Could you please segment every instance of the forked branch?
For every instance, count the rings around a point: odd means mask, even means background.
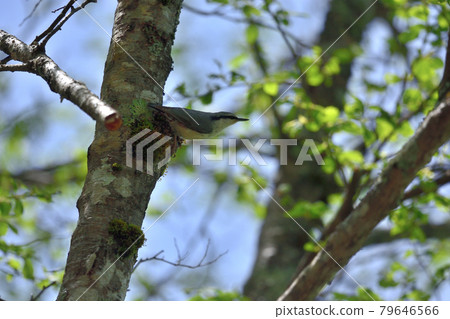
[[[122,123],[121,117],[117,111],[101,100],[87,88],[85,84],[78,81],[72,78],[57,65],[52,59],[32,45],[28,45],[6,31],[0,30],[0,50],[8,54],[11,59],[22,62],[23,64],[12,65],[0,64],[0,71],[24,71],[35,74],[43,78],[48,84],[51,90],[60,95],[61,99],[65,99],[69,100],[80,107],[86,113],[95,120],[103,124],[107,129],[112,130],[118,129]]]

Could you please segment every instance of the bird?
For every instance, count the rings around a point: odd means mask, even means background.
[[[184,139],[205,139],[214,137],[227,127],[241,121],[249,121],[245,118],[241,118],[230,112],[206,112],[179,107],[171,107],[148,104],[148,106],[154,110],[163,114],[167,119],[172,129],[176,135]]]

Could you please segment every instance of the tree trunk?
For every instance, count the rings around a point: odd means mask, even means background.
[[[260,234],[258,251],[252,274],[245,285],[244,294],[254,300],[276,300],[290,282],[295,274],[298,263],[305,253],[302,246],[311,239],[271,200],[267,208],[267,215]],[[274,199],[288,210],[292,208],[292,204],[300,200],[315,201],[326,201],[328,195],[338,190],[332,176],[325,174],[319,166],[311,162],[306,162],[301,166],[281,165],[275,185]],[[372,1],[351,0],[347,1],[331,1],[322,35],[318,44],[325,50],[371,5]],[[333,77],[333,85],[329,86],[323,85],[315,87],[308,87],[306,83],[301,83],[314,103],[326,106],[331,105],[342,108],[347,87],[351,74],[351,63],[341,65],[341,71],[338,75]],[[381,10],[376,11],[373,7],[337,42],[330,49],[328,54],[324,56],[324,60],[337,49],[361,42],[363,32],[376,13],[379,14]],[[296,220],[309,233],[314,226],[318,226],[316,222],[306,219]],[[308,136],[302,136],[296,144],[302,145],[305,138],[310,138],[319,141],[321,133],[315,134],[308,133]],[[284,185],[290,185],[291,191],[287,194],[280,194],[278,190]],[[297,154],[288,161],[294,164]],[[289,204],[282,199],[290,196]]]
[[[161,103],[165,81],[172,68],[171,49],[180,12],[182,0],[165,1],[151,0],[119,0],[115,15],[112,38],[105,67],[101,98],[120,111],[124,120],[124,125],[119,131],[111,132],[100,126],[96,125],[95,138],[88,151],[88,172],[82,192],[77,204],[79,211],[79,221],[72,237],[65,273],[58,300],[121,300],[125,298],[133,267],[136,260],[138,245],[142,244],[141,227],[151,193],[164,168],[157,169],[152,176],[126,166],[125,146],[128,139],[147,124],[140,119],[149,115],[145,111],[133,110],[132,101],[138,98],[145,98],[154,103]],[[126,250],[135,241],[134,247]]]

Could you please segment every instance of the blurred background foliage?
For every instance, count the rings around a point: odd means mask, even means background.
[[[326,241],[327,230],[343,208],[356,203],[368,190],[386,163],[414,133],[421,121],[437,102],[450,18],[448,1],[365,0],[331,1],[257,0],[198,0],[185,2],[173,50],[174,68],[165,89],[181,105],[207,111],[227,110],[249,117],[250,121],[225,131],[225,160],[192,165],[192,147],[188,144],[180,149],[152,196],[144,229],[160,215],[194,178],[201,177],[198,189],[184,198],[147,235],[147,244],[140,252],[141,261],[132,279],[128,299],[143,300],[165,299],[218,300],[276,299],[287,286],[301,258],[319,249],[266,193],[264,189],[317,240]],[[53,299],[60,284],[69,242],[77,217],[75,205],[86,173],[86,151],[93,134],[93,123],[75,107],[58,99],[41,80],[27,74],[1,73],[0,81],[0,297],[10,300]],[[442,147],[409,187],[402,202],[372,233],[365,248],[353,258],[347,269],[358,282],[380,299],[444,300],[449,294],[450,251],[449,188],[450,165],[448,144]],[[98,93],[109,38],[81,11],[48,44],[47,52],[63,69]],[[55,17],[50,11],[65,5],[64,1],[36,1],[16,1],[1,12],[3,28],[29,43]],[[332,300],[365,300],[368,296],[341,271],[317,298]],[[230,138],[248,138],[254,146],[259,139],[295,139],[298,144],[288,147],[287,165],[281,165],[280,148],[267,142],[258,151],[267,165],[259,165],[254,158],[242,165],[249,153],[242,141],[231,147]],[[295,166],[304,139],[313,139],[324,161],[322,167],[311,161]],[[89,4],[88,9],[106,30],[111,31],[114,3]],[[171,261],[179,267],[149,257],[162,250],[164,261]],[[199,261],[211,260],[226,253],[214,262],[201,268]],[[234,153],[238,165],[227,165]],[[166,95],[165,104],[177,106]],[[202,152],[215,152],[213,147]]]

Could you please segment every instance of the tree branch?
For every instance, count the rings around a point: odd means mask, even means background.
[[[420,185],[419,185],[404,193],[403,200],[404,200],[419,196],[426,192],[426,190]],[[436,186],[436,188],[440,186],[444,185],[450,182],[450,170],[446,170],[442,175],[433,180],[433,181]]]
[[[318,241],[321,242],[327,240],[328,236],[333,233],[338,225],[349,216],[353,209],[354,199],[359,190],[359,183],[361,179],[365,172],[359,169],[355,169],[352,176],[351,180],[347,185],[343,202],[338,211],[333,219],[324,230],[321,235]],[[307,252],[301,259],[297,267],[296,274],[298,275],[313,259],[317,254],[317,252]]]
[[[295,50],[289,41],[288,36],[286,32],[287,31],[283,29],[279,20],[276,14],[271,11],[268,6],[268,8],[267,11],[275,22],[276,28],[279,32],[289,50],[295,60],[298,58],[298,54],[295,51]]]
[[[209,250],[210,242],[209,239],[204,253],[202,257],[197,264],[191,265],[183,263],[187,256],[181,256],[178,246],[176,245],[178,256],[178,261],[174,262],[169,261],[162,257],[158,257],[165,251],[161,250],[152,257],[140,259],[134,266],[133,271],[134,272],[140,264],[150,261],[155,260],[163,262],[169,264],[173,266],[183,267],[191,269],[194,269],[207,266],[213,264],[229,251],[222,253],[215,258],[207,262],[204,262],[207,256]]]
[[[183,2],[183,8],[189,11],[200,15],[207,16],[217,16],[229,21],[234,22],[240,23],[253,24],[267,29],[276,31],[280,31],[278,26],[273,26],[258,20],[246,18],[240,18],[227,15],[218,8],[212,11],[204,11],[200,9],[191,6]],[[304,43],[291,33],[286,30],[283,30],[282,36],[288,38],[292,40],[298,45],[304,48],[311,48],[311,46]]]
[[[376,229],[371,232],[364,244],[364,246],[375,245],[393,242],[393,241],[408,238],[407,234],[403,233],[397,234],[399,235],[392,236],[389,229]],[[433,224],[429,224],[421,225],[420,228],[424,233],[427,238],[432,239],[447,239],[450,227],[450,221],[440,224],[435,225]]]
[[[378,223],[407,196],[413,196],[403,191],[411,183],[420,169],[428,163],[438,148],[450,139],[450,75],[448,66],[450,62],[450,31],[449,33],[444,74],[441,82],[438,102],[434,110],[428,114],[415,133],[389,163],[379,176],[375,184],[352,212],[336,229],[330,236],[325,246],[314,258],[294,279],[286,291],[280,296],[278,300],[311,300],[315,298],[322,288],[349,260],[365,243],[369,235]],[[445,178],[443,177],[439,182],[443,183]],[[413,187],[411,193],[416,192]]]
[[[450,87],[450,47],[450,30],[449,28],[448,35],[448,39],[446,56],[445,61],[444,71],[443,75],[442,80],[439,86],[439,99],[444,98],[444,95],[449,93]]]
[[[52,36],[61,29],[63,25],[67,22],[69,18],[77,12],[82,9],[88,4],[93,2],[97,2],[97,0],[87,0],[82,3],[79,7],[73,9],[73,4],[77,1],[71,0],[63,9],[59,16],[55,20],[42,34],[36,37],[32,44],[36,44],[37,45],[40,40],[43,39],[41,43],[39,44],[39,48],[43,49]],[[68,15],[67,12],[70,8],[71,10]]]
[[[347,264],[349,260],[363,245],[371,231],[398,203],[403,197],[404,190],[411,182],[417,173],[431,158],[437,149],[450,138],[450,96],[446,96],[426,118],[420,126],[415,134],[395,157],[388,164],[369,193],[364,197],[348,218],[343,221],[331,235],[325,247],[312,261],[293,281],[288,289],[280,296],[279,300],[313,300],[321,289],[343,265]]]
[[[52,281],[51,283],[43,287],[39,293],[35,296],[32,295],[30,299],[30,301],[37,301],[44,292],[50,287],[56,284],[57,283],[56,281]]]
[[[11,64],[13,65],[0,64],[0,71],[8,71],[13,72],[18,71],[27,72],[31,72],[31,68],[29,64],[27,63],[22,63],[20,64]]]
[[[36,2],[32,10],[28,15],[28,16],[25,17],[19,25],[19,27],[23,25],[28,19],[32,17],[32,16],[36,11],[38,7],[42,2],[42,0],[40,0]]]
[[[331,223],[326,227],[321,236],[321,240],[325,240],[331,233],[333,233],[339,224],[348,217],[353,209],[354,199],[355,195],[359,192],[359,183],[362,177],[365,172],[359,169],[355,169],[352,177],[350,182],[348,183],[344,200],[335,217]]]
[[[51,90],[61,96],[61,100],[65,99],[69,100],[80,107],[81,109],[95,120],[103,124],[109,130],[116,130],[121,126],[122,122],[121,118],[118,112],[101,100],[87,88],[85,84],[75,80],[68,75],[50,58],[45,54],[36,50],[36,46],[29,46],[14,36],[0,29],[0,50],[10,55],[11,58],[29,65],[29,69],[24,67],[24,70],[42,77],[48,84]],[[0,70],[6,70],[9,66],[0,65]]]
[[[65,7],[64,6],[62,11],[49,27],[42,33],[38,36],[35,39],[32,44],[38,44],[40,40],[41,40],[47,35],[54,30],[57,24],[63,19],[67,12],[72,6],[75,2],[77,0],[70,0],[66,6]]]
[[[39,187],[44,187],[55,183],[55,175],[58,170],[64,167],[71,167],[73,173],[74,172],[77,170],[77,166],[82,164],[84,162],[80,159],[71,159],[71,160],[64,162],[49,165],[44,167],[38,168],[31,168],[19,172],[14,174],[10,174],[11,177],[20,181],[28,187],[38,186]],[[70,176],[70,181],[76,180],[76,174],[74,173]],[[0,170],[0,175],[7,172]]]

